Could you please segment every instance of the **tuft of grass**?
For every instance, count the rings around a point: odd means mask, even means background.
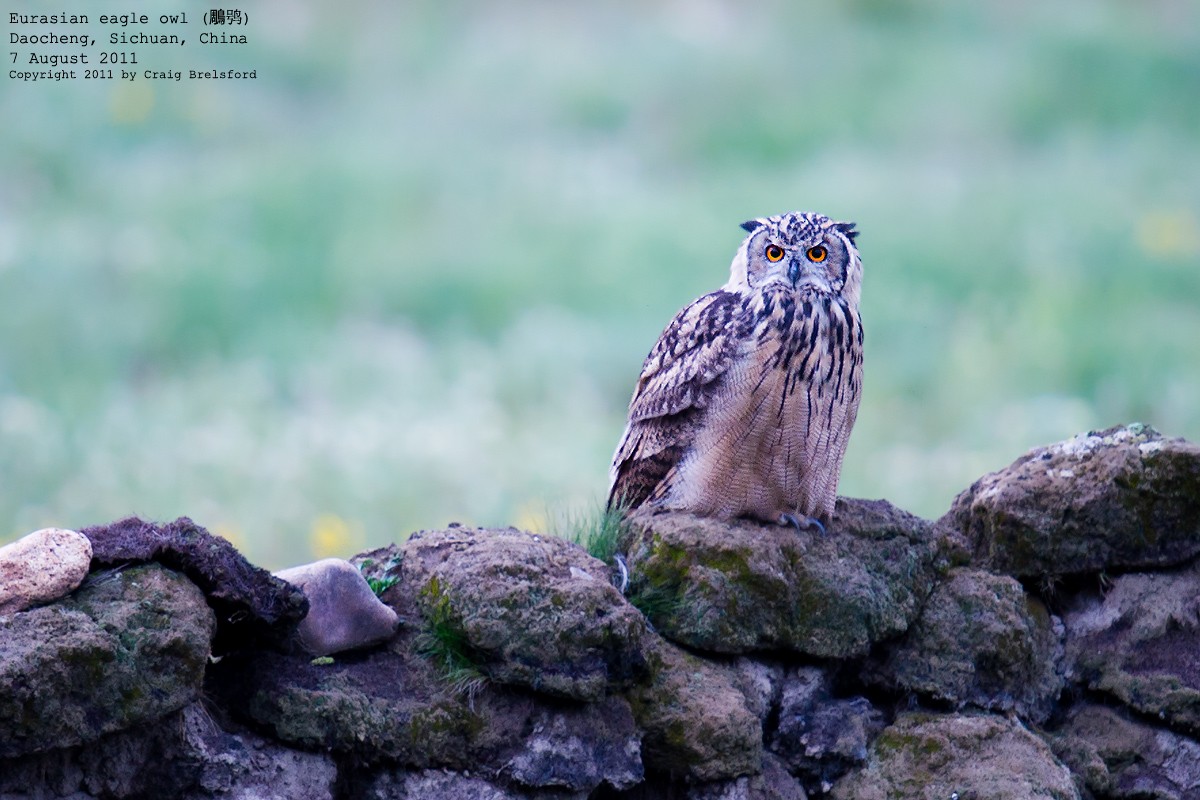
[[[554,535],[580,545],[591,555],[607,564],[612,564],[626,529],[625,518],[625,508],[619,505],[611,508],[599,504],[584,512],[568,514],[560,526],[556,524],[553,531]]]
[[[455,695],[466,697],[472,708],[476,697],[490,680],[480,665],[479,655],[469,641],[462,624],[461,616],[454,608],[449,591],[435,575],[419,595],[424,609],[425,626],[418,636],[415,649],[423,656],[433,661]]]

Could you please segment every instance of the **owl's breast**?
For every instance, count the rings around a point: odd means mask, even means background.
[[[783,513],[824,514],[825,475],[831,474],[835,486],[857,401],[858,368],[862,359],[851,351],[861,335],[856,313],[836,297],[800,294],[789,290],[759,296],[746,305],[753,320],[733,362],[706,407],[705,423],[680,469],[686,473],[684,505],[724,516],[750,515],[774,521]]]

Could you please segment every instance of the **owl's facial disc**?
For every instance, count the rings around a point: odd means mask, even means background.
[[[849,285],[853,300],[857,302],[857,278],[848,284],[858,263],[852,244],[855,233],[852,223],[837,223],[819,214],[794,212],[786,214],[747,221],[742,227],[749,233],[733,262],[727,288],[734,291],[761,290],[771,285],[796,291],[813,291],[824,294],[841,294]]]
[[[791,287],[796,290],[810,288],[825,293],[832,293],[834,288],[829,269],[828,251],[824,245],[817,244],[810,247],[798,247],[791,254],[786,274]]]

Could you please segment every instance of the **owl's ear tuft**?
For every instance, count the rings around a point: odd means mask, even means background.
[[[855,228],[857,223],[851,222],[835,222],[833,226],[854,243],[859,233]]]
[[[742,223],[740,227],[747,232],[753,232],[759,228],[764,224],[762,220],[758,219],[753,219]]]

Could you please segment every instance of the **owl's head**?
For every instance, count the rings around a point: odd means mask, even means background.
[[[730,278],[725,290],[742,292],[760,289],[774,283],[798,290],[808,288],[824,293],[843,297],[853,305],[858,305],[861,288],[862,268],[860,257],[854,241],[857,234],[853,223],[834,221],[823,215],[810,212],[791,212],[780,215],[746,221],[742,226],[748,233],[732,263]]]

